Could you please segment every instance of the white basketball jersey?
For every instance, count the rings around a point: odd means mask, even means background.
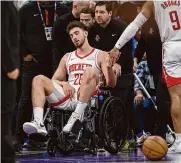
[[[177,41],[181,41],[181,1],[179,0],[154,0],[155,15],[155,19],[158,25],[159,30],[162,42],[164,43],[167,42]]]
[[[99,75],[99,81],[101,80],[102,76],[102,72],[100,66],[98,64],[97,60],[97,56],[100,51],[101,50],[95,49],[93,49],[90,54],[85,55],[87,56],[82,57],[77,54],[77,51],[75,51],[71,53],[69,53],[66,64],[68,75],[68,80],[69,84],[73,86],[77,92],[81,84],[82,75],[83,75],[86,68],[88,67],[92,67],[96,69],[98,71]],[[75,98],[77,98],[76,96]]]

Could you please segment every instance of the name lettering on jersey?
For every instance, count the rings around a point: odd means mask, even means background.
[[[91,67],[93,66],[90,64],[84,64],[78,63],[80,64],[73,64],[69,66],[69,73],[73,72],[74,71],[85,71],[86,68]]]
[[[168,8],[166,7],[175,6],[180,6],[180,1],[178,0],[169,0],[167,1],[162,3],[161,5],[163,8],[164,9]]]

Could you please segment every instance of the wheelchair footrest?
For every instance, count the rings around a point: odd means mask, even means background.
[[[81,121],[79,120],[77,120],[72,128],[71,132],[75,134],[76,136],[78,134],[81,129],[83,125]]]

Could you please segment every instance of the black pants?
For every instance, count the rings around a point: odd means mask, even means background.
[[[156,101],[158,109],[157,118],[157,123],[156,121],[157,127],[155,131],[155,134],[162,136],[164,136],[167,130],[167,124],[168,124],[172,127],[173,125],[171,120],[170,111],[170,98],[167,86],[166,85],[163,81],[161,75],[160,76],[157,86],[156,93],[156,97],[157,101]]]
[[[147,108],[143,108],[145,107],[141,105],[136,108],[137,115],[141,124],[140,124],[142,128],[142,130],[144,130],[146,132],[151,132],[152,135],[154,132],[155,123],[156,117],[156,111],[153,105],[150,102],[150,104]]]
[[[31,121],[33,109],[32,111],[32,107],[31,93],[32,85],[32,81],[35,76],[40,75],[44,75],[50,78],[52,77],[52,67],[51,63],[45,64],[44,64],[37,62],[24,62],[23,64],[22,83],[22,91],[19,103],[17,116],[16,121],[16,129],[13,139],[19,140],[22,144],[24,141],[24,134],[23,129],[22,127],[25,122],[27,122]]]
[[[118,97],[124,104],[126,108],[129,119],[130,124],[132,129],[133,129],[136,134],[140,132],[141,132],[141,127],[138,120],[137,116],[136,111],[133,107],[134,99],[133,80],[133,75],[131,74],[122,74],[121,77],[118,78],[116,87],[112,90],[112,95]]]
[[[1,142],[2,162],[5,163],[13,163],[14,161],[14,152],[12,148],[12,134],[11,130],[12,120],[12,115],[14,110],[16,98],[16,81],[8,79],[8,78],[2,71],[1,86],[2,91],[1,98],[2,102],[1,111]]]

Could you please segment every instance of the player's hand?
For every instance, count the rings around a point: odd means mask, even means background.
[[[19,74],[19,69],[16,68],[16,69],[12,71],[7,73],[7,75],[9,79],[16,80],[18,78]]]
[[[107,60],[107,65],[108,67],[112,67],[119,58],[120,57],[120,53],[118,49],[117,48],[113,48],[109,53],[108,51],[109,57],[108,59],[110,60]]]
[[[137,105],[141,105],[143,103],[144,97],[142,93],[138,93],[135,97],[134,99],[134,103]]]
[[[115,73],[116,77],[118,78],[121,74],[121,66],[119,64],[115,63],[112,68],[114,73]]]
[[[64,82],[63,86],[62,84],[64,92],[66,96],[70,96],[70,98],[73,98],[73,96],[74,98],[75,88],[71,86],[68,82]]]
[[[134,61],[133,68],[133,72],[135,73],[137,71],[138,65],[136,61]]]

